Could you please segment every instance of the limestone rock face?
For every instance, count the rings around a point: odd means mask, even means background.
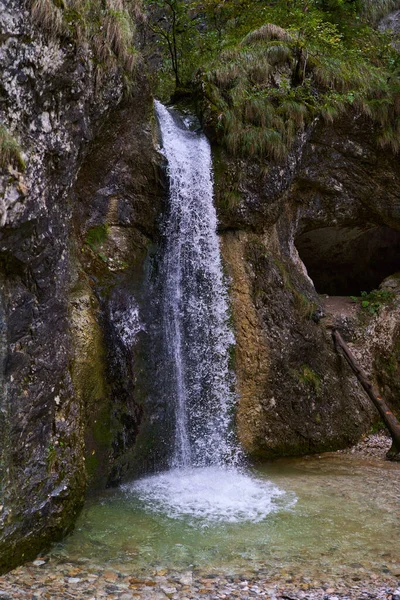
[[[369,122],[349,118],[329,127],[317,123],[307,132],[284,164],[272,167],[227,160],[218,150],[215,165],[217,195],[223,251],[229,276],[237,344],[236,367],[239,404],[237,419],[240,439],[251,456],[264,457],[326,451],[352,444],[369,428],[376,415],[349,368],[335,352],[331,337],[331,326],[338,327],[371,377],[394,410],[398,409],[398,372],[399,300],[398,288],[388,276],[400,270],[400,179],[398,157],[376,148]],[[382,290],[391,286],[389,295],[379,289],[377,306],[367,295],[384,281]],[[362,294],[367,306],[350,298]]]
[[[0,157],[0,572],[29,558],[69,530],[82,503],[88,473],[104,484],[129,466],[112,467],[117,457],[133,444],[141,414],[126,389],[134,376],[132,345],[126,336],[138,334],[131,280],[139,289],[146,255],[156,233],[155,221],[163,195],[149,122],[151,99],[146,82],[138,73],[129,102],[123,100],[122,73],[114,66],[100,72],[86,43],[77,46],[71,38],[46,35],[33,24],[28,4],[19,0],[5,0],[0,9],[0,63],[2,67],[0,90],[0,120],[12,142],[15,154],[8,161]],[[127,372],[125,390],[118,389],[120,372]],[[110,340],[115,338],[114,352],[109,352]],[[112,402],[121,391],[121,404]]]

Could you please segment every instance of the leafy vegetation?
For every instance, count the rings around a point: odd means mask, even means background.
[[[6,168],[10,165],[22,171],[25,169],[25,163],[21,154],[21,149],[18,143],[12,135],[7,130],[3,125],[0,125],[0,168]]]
[[[299,133],[318,116],[329,123],[348,110],[368,118],[379,126],[378,145],[398,152],[400,148],[400,107],[399,58],[384,35],[363,28],[363,35],[344,36],[337,25],[324,20],[318,11],[303,21],[295,10],[287,30],[270,23],[250,33],[238,44],[222,52],[211,64],[201,77],[208,111],[215,128],[221,133],[222,142],[232,155],[268,157],[273,160],[284,159]]]
[[[363,291],[360,297],[351,296],[351,299],[358,303],[363,310],[373,315],[378,314],[383,306],[392,304],[396,296],[395,292],[386,289],[378,290],[380,289],[369,292]]]
[[[276,0],[272,2],[241,0],[195,0],[189,4],[181,0],[148,0],[153,32],[158,35],[160,52],[163,58],[161,73],[169,74],[170,88],[162,82],[161,93],[197,85],[196,91],[203,101],[204,118],[215,131],[229,152],[237,156],[265,157],[278,161],[285,157],[300,133],[317,118],[330,122],[347,111],[369,119],[377,125],[377,145],[399,152],[400,148],[400,60],[389,36],[370,27],[384,12],[400,4],[391,0]]]
[[[138,62],[139,54],[134,45],[136,23],[142,19],[140,0],[105,0],[105,2],[89,2],[85,0],[33,0],[31,6],[31,12],[33,20],[48,35],[53,37],[62,35],[72,37],[78,45],[89,45],[94,55],[98,67],[107,69],[117,64],[129,75],[133,72]]]

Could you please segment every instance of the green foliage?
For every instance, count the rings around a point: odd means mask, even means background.
[[[351,296],[351,299],[359,303],[361,309],[373,315],[378,314],[383,306],[392,304],[396,296],[396,294],[391,290],[384,289],[380,290],[374,290],[370,292],[362,291],[360,297]]]
[[[134,45],[134,40],[136,29],[136,22],[142,19],[141,9],[139,0],[107,0],[103,3],[84,0],[32,0],[31,13],[34,22],[50,37],[55,37],[63,35],[71,37],[77,45],[89,45],[94,54],[98,69],[107,69],[117,64],[129,75],[133,72],[138,63],[139,55]]]
[[[106,241],[109,232],[109,228],[107,224],[104,225],[96,226],[89,229],[86,234],[85,243],[89,245],[91,249],[97,252],[99,246]],[[104,257],[106,261],[108,260]]]
[[[157,72],[157,77],[168,81],[169,75],[172,71],[174,82],[175,90],[179,89],[182,85],[183,80],[188,79],[190,70],[193,66],[193,53],[196,42],[193,46],[193,41],[198,39],[196,26],[198,19],[198,14],[192,11],[192,3],[180,0],[147,0],[146,5],[150,15],[149,24],[150,29],[157,39],[158,49],[164,57],[161,72]]]
[[[0,125],[0,168],[6,168],[10,165],[22,171],[25,169],[25,163],[21,155],[21,149],[18,143],[12,135],[7,130],[3,125]]]
[[[205,118],[229,152],[235,156],[260,157],[278,161],[284,159],[299,134],[317,117],[330,123],[346,111],[370,119],[376,124],[378,146],[400,151],[400,57],[392,46],[390,37],[373,29],[368,23],[374,23],[378,15],[397,4],[392,0],[277,0],[270,2],[243,0],[147,0],[152,31],[156,33],[162,60],[163,92],[173,91],[172,74],[175,88],[187,88],[196,83],[198,95],[202,97]],[[171,85],[164,84],[168,77]]]
[[[386,431],[386,427],[382,420],[377,420],[371,427],[370,432],[371,434],[375,434]]]
[[[205,99],[206,111],[227,150],[234,156],[266,157],[272,160],[280,160],[284,158],[305,126],[318,117],[330,122],[346,111],[369,118],[379,126],[378,146],[389,147],[395,152],[400,151],[400,60],[386,36],[366,27],[347,21],[345,27],[327,20],[327,15],[318,10],[304,12],[299,9],[284,12],[279,1],[269,15],[276,20],[247,34],[242,40],[220,53],[201,73],[199,78]]]

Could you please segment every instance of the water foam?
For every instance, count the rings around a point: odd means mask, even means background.
[[[282,508],[282,499],[285,507],[294,501],[283,491],[269,481],[257,478],[238,469],[212,466],[200,468],[176,469],[143,478],[124,486],[124,490],[144,503],[147,510],[156,513],[161,513],[173,519],[186,519],[190,524],[200,526],[216,523],[261,522],[270,514]]]

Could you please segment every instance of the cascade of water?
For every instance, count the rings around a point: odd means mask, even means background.
[[[213,188],[210,147],[204,135],[191,131],[181,120],[157,101],[156,110],[161,130],[163,151],[168,163],[169,187],[169,205],[164,227],[164,243],[157,296],[161,298],[162,327],[161,372],[162,383],[157,382],[157,397],[163,407],[171,405],[175,429],[173,454],[169,471],[148,476],[125,485],[123,489],[141,502],[150,511],[164,514],[173,519],[184,519],[188,524],[206,526],[211,522],[223,523],[258,522],[277,510],[286,496],[284,492],[266,480],[259,480],[243,468],[240,450],[232,431],[232,415],[234,402],[233,381],[229,368],[229,350],[235,339],[229,327],[229,313],[218,242],[216,213],[213,204]]]
[[[168,161],[169,189],[169,201],[168,214],[164,228],[165,245],[161,267],[163,325],[162,329],[165,364],[168,368],[170,402],[174,402],[175,424],[175,444],[172,467],[222,465],[233,465],[238,462],[240,453],[231,430],[232,409],[234,402],[233,382],[229,369],[229,348],[235,341],[228,324],[229,314],[218,241],[216,212],[213,203],[213,189],[211,155],[209,144],[205,136],[189,130],[181,120],[175,117],[157,100],[155,105],[162,136],[162,151]]]

